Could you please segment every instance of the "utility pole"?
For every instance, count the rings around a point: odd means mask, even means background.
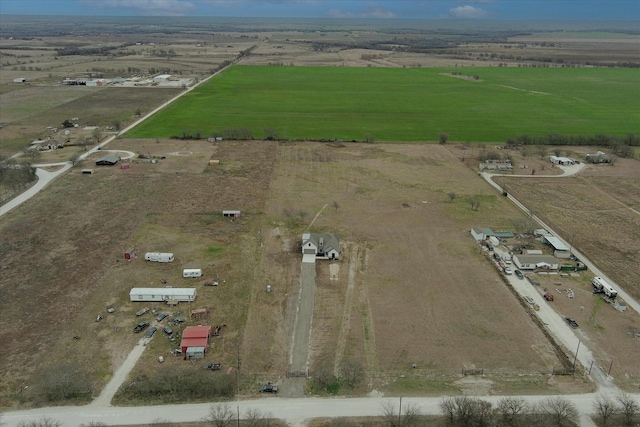
[[[401,416],[402,400],[402,396],[400,396],[399,409],[398,420],[398,424],[400,427],[401,421]]]
[[[577,356],[581,342],[582,341],[579,341],[577,349],[575,355],[573,364],[572,373],[573,375],[575,372],[575,366],[577,358]]]

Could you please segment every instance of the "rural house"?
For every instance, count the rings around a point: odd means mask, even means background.
[[[301,248],[303,254],[312,254],[316,256],[316,258],[338,260],[340,255],[340,242],[338,237],[331,233],[306,233],[302,235],[302,244]]]
[[[587,154],[585,157],[585,161],[591,163],[595,164],[604,163],[611,163],[612,161],[612,157],[607,154],[601,151],[597,151],[596,153],[592,154]]]
[[[547,270],[558,270],[559,266],[559,262],[555,257],[548,255],[529,255],[517,254],[513,256],[513,262],[518,269],[523,270],[534,270],[538,269]]]
[[[550,156],[550,160],[552,164],[559,165],[574,165],[575,163],[574,161],[566,157]]]

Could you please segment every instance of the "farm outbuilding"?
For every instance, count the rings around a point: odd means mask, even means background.
[[[24,83],[26,82],[26,78],[22,78],[23,77],[19,78],[14,78],[13,81],[15,83]]]
[[[211,326],[204,326],[200,325],[198,326],[190,326],[185,328],[182,334],[182,338],[180,346],[183,354],[186,355],[189,348],[195,348],[199,347],[203,348],[202,352],[204,353],[209,345],[208,344],[212,329]]]
[[[111,166],[115,165],[120,161],[120,157],[112,155],[108,155],[99,159],[94,163],[97,165],[102,165]]]
[[[239,210],[224,210],[222,213],[224,218],[225,217],[236,217],[234,218],[240,217],[241,213]]]
[[[130,292],[130,301],[135,302],[165,302],[171,300],[182,302],[191,302],[195,300],[197,294],[195,288],[132,288]]]
[[[548,244],[554,248],[554,256],[558,258],[568,258],[571,256],[570,252],[570,248],[568,247],[556,237],[551,235],[541,236],[541,241]]]
[[[155,77],[153,79],[154,82],[160,83],[169,81],[172,76],[168,74],[163,74]]]
[[[124,259],[127,260],[132,260],[136,257],[135,256],[136,253],[134,248],[128,248],[124,253]]]

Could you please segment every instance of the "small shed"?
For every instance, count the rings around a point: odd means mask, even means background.
[[[223,210],[222,215],[223,213],[223,217],[236,217],[234,218],[240,217],[241,213],[239,210]]]
[[[219,165],[220,161],[221,160],[215,159],[213,159],[209,161],[209,165],[211,166],[215,166]]]
[[[190,315],[191,318],[194,319],[201,319],[207,316],[208,312],[209,311],[205,308],[203,308],[199,309],[191,310]]]
[[[121,165],[121,169],[130,169],[130,164],[128,163],[124,163]]]
[[[205,353],[205,347],[201,346],[197,346],[195,347],[189,347],[187,348],[185,353],[185,357],[187,360],[198,359],[204,359]]]
[[[93,174],[94,172],[94,170],[92,169],[82,169],[81,172],[83,174]]]
[[[124,253],[124,259],[127,260],[133,260],[135,257],[135,249],[133,248],[128,248]]]

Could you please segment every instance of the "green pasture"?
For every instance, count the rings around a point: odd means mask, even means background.
[[[410,68],[404,69],[374,68],[250,66],[234,66],[200,86],[129,132],[128,136],[134,138],[166,137],[199,132],[204,137],[233,128],[250,128],[255,138],[263,138],[265,128],[278,129],[280,136],[292,139],[321,139],[364,140],[368,134],[378,141],[435,141],[440,133],[447,133],[452,141],[498,142],[517,135],[542,135],[550,133],[591,135],[602,133],[622,136],[628,133],[640,134],[640,70],[618,68]],[[478,76],[480,80],[474,81],[442,75],[457,71],[468,76]]]

